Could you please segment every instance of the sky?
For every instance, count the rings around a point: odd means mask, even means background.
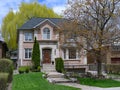
[[[9,11],[11,8],[15,13],[17,11],[21,3],[21,2],[25,2],[28,3],[34,1],[32,0],[0,0],[0,26],[1,28],[2,21],[5,16]],[[55,13],[56,12],[58,14],[62,14],[63,10],[65,10],[65,6],[67,2],[67,0],[38,0],[39,3],[43,5],[45,4],[46,6],[53,9]]]

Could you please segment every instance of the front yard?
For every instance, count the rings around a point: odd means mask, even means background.
[[[42,78],[42,73],[38,72],[31,72],[33,73],[24,74],[14,75],[13,80],[12,86],[12,90],[81,90],[76,88],[70,87],[59,85],[57,85],[49,83],[46,79]]]
[[[112,87],[120,87],[120,81],[116,81],[111,79],[104,79],[102,80],[98,79],[84,78],[78,78],[78,79],[80,83],[80,84],[85,85],[93,86],[105,88]]]

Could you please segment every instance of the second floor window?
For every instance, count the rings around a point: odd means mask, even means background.
[[[43,39],[50,39],[50,32],[49,28],[44,28],[43,31]]]
[[[25,35],[25,41],[33,41],[33,34],[30,32],[26,32]]]

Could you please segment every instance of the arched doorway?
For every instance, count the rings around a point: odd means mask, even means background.
[[[43,63],[51,63],[51,52],[52,50],[48,48],[44,48],[46,49],[42,49],[42,51]]]

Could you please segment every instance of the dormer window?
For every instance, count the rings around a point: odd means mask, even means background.
[[[49,28],[44,28],[43,31],[43,39],[47,40],[50,39],[50,32]]]

